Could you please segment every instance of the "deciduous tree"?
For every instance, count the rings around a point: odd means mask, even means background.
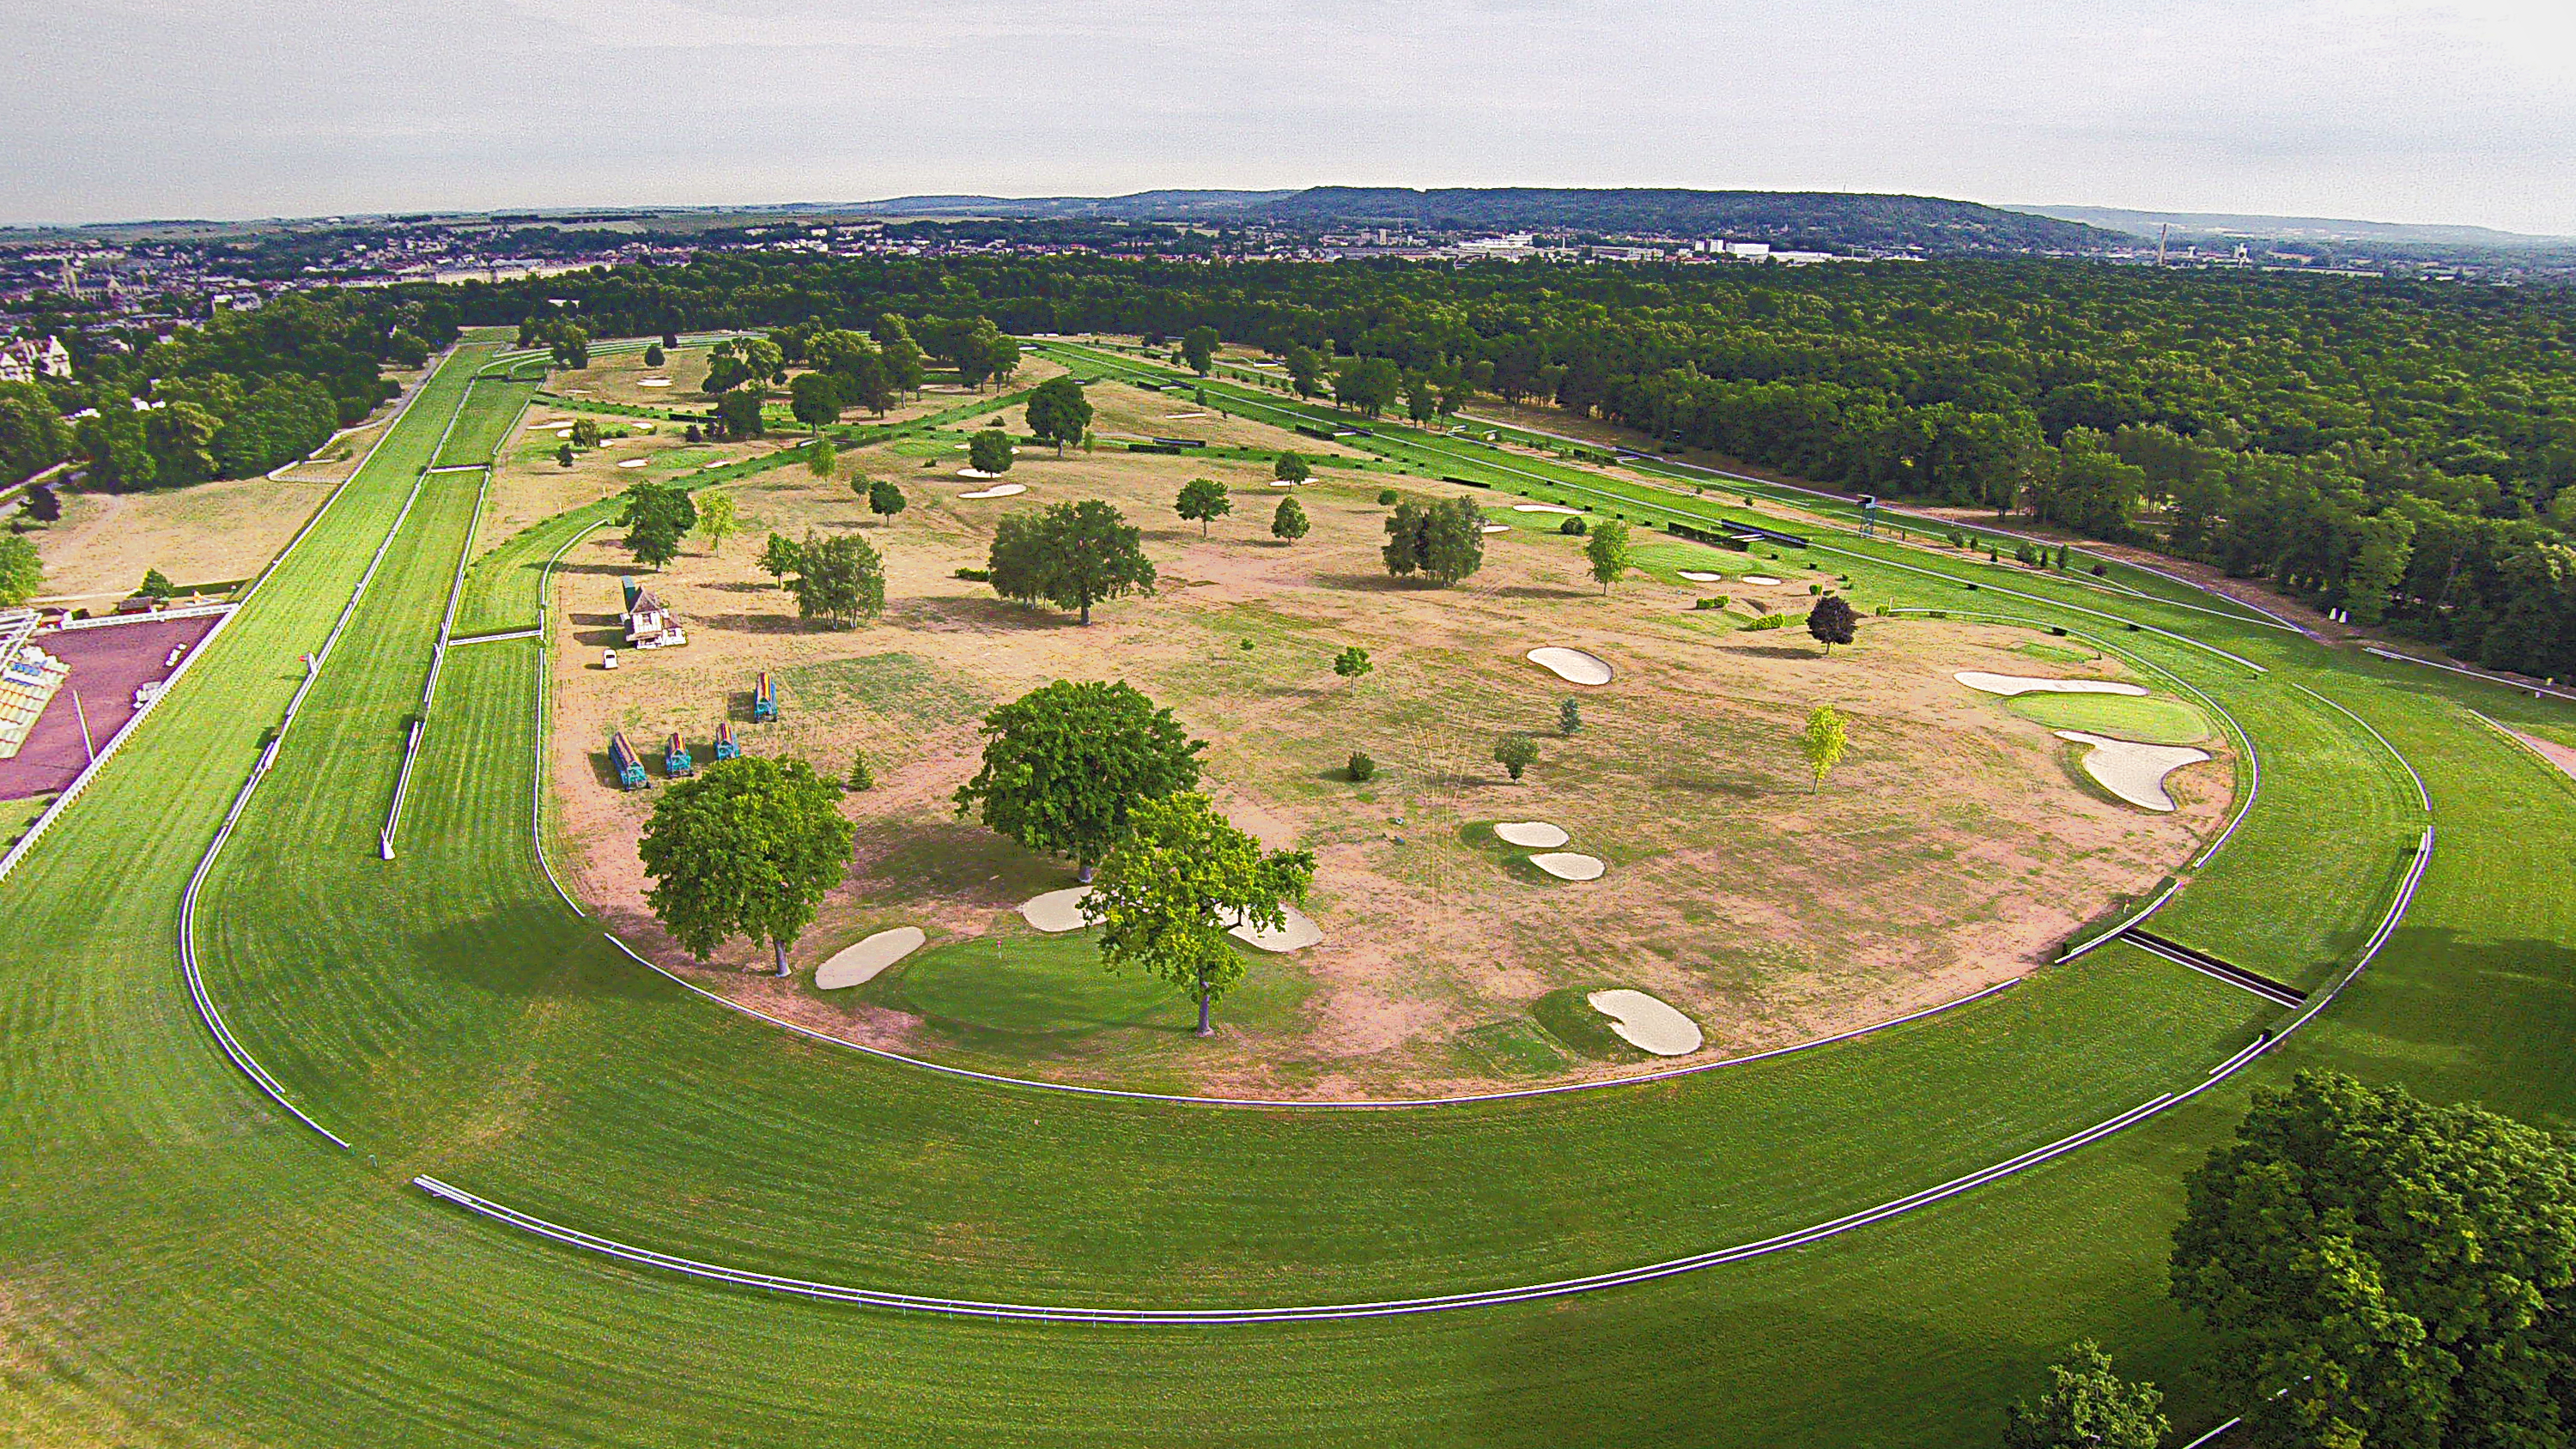
[[[1857,615],[1847,601],[1837,594],[1827,594],[1818,599],[1808,615],[1807,623],[1810,634],[1825,646],[1829,655],[1834,644],[1850,644],[1857,635]]]
[[[23,605],[41,591],[44,575],[38,550],[32,540],[22,535],[0,533],[0,606],[13,607]]]
[[[801,556],[797,543],[781,534],[772,531],[768,536],[762,553],[756,562],[756,567],[782,583],[786,575],[796,572],[800,568]]]
[[[1274,462],[1274,479],[1302,483],[1312,477],[1312,466],[1301,454],[1294,451],[1282,451]]]
[[[1078,609],[1082,623],[1089,624],[1092,604],[1134,592],[1153,593],[1157,571],[1141,550],[1141,530],[1126,524],[1116,507],[1096,499],[1053,506],[1041,514],[1014,513],[1000,520],[989,554],[990,579],[998,594],[1025,602],[1043,600],[1061,608]]]
[[[1077,683],[1058,680],[988,713],[980,729],[985,741],[980,770],[954,797],[959,816],[979,813],[983,824],[1033,850],[1070,857],[1086,880],[1124,834],[1137,805],[1197,786],[1204,741],[1189,740],[1173,716],[1125,683]]]
[[[857,533],[843,533],[824,538],[810,532],[796,550],[796,566],[784,585],[797,598],[800,617],[847,628],[881,613],[886,599],[882,558],[866,539]]]
[[[2302,1070],[2283,1088],[2259,1088],[2233,1142],[2218,1146],[2185,1180],[2185,1217],[2174,1233],[2170,1290],[2213,1334],[2209,1364],[2226,1401],[2243,1409],[2254,1443],[2273,1445],[2508,1445],[2564,1442],[2569,1430],[2566,1386],[2576,1375],[2576,1347],[2567,1327],[2576,1299],[2576,1165],[2563,1140],[2475,1106],[2432,1106],[2396,1086],[2374,1087],[2339,1074]]]
[[[790,410],[797,421],[818,432],[822,426],[838,422],[846,405],[840,381],[831,373],[811,371],[798,374],[790,383]]]
[[[1207,535],[1209,524],[1215,519],[1232,513],[1232,503],[1223,485],[1209,479],[1199,478],[1186,483],[1180,491],[1175,504],[1175,512],[1186,520],[1202,522],[1203,538]]]
[[[1606,595],[1617,580],[1633,563],[1633,551],[1628,525],[1618,520],[1604,520],[1591,528],[1585,549],[1592,576],[1603,586]]]
[[[1517,782],[1521,780],[1526,769],[1537,761],[1539,754],[1536,742],[1527,734],[1515,732],[1504,736],[1499,740],[1493,753],[1494,760],[1505,768],[1511,780]]]
[[[1059,376],[1039,384],[1030,397],[1026,410],[1026,420],[1032,434],[1040,441],[1052,443],[1061,457],[1066,446],[1081,440],[1093,421],[1094,410],[1078,382],[1070,376]]]
[[[2003,1449],[2156,1449],[2169,1426],[2161,1410],[2161,1393],[2149,1383],[2124,1381],[2113,1370],[2111,1361],[2094,1342],[2087,1340],[2072,1344],[2063,1360],[2049,1368],[2050,1384],[2036,1401],[2017,1401],[2008,1409]]]
[[[1307,536],[1312,526],[1298,500],[1292,496],[1281,499],[1275,512],[1270,531],[1277,538],[1290,543]]]
[[[730,935],[769,943],[779,976],[788,976],[787,950],[812,920],[824,896],[844,878],[850,857],[854,827],[838,813],[839,791],[802,761],[745,756],[714,763],[696,777],[673,782],[657,803],[638,850],[652,885],[646,897],[657,918],[682,946],[703,961]]]
[[[907,499],[898,486],[888,479],[875,479],[866,481],[866,505],[870,512],[877,514],[887,524],[907,507]]]
[[[1314,858],[1306,852],[1262,851],[1256,839],[1225,821],[1202,794],[1177,793],[1136,803],[1127,829],[1110,849],[1084,902],[1084,914],[1101,925],[1100,948],[1104,962],[1114,971],[1140,969],[1194,995],[1198,1008],[1198,1036],[1213,1035],[1212,1005],[1243,978],[1245,957],[1226,939],[1229,928],[1284,929],[1287,904],[1302,900],[1314,873]]]
[[[720,549],[724,541],[739,529],[737,506],[731,495],[711,490],[697,505],[697,531],[706,541],[708,550],[711,554]]]
[[[1206,377],[1212,372],[1214,356],[1220,341],[1219,335],[1215,328],[1203,325],[1191,328],[1184,336],[1180,348],[1184,360],[1199,376]]]
[[[1484,514],[1471,498],[1459,497],[1428,505],[1407,501],[1398,503],[1385,525],[1389,540],[1381,552],[1389,574],[1404,578],[1418,573],[1439,586],[1451,586],[1480,569],[1484,550]]]
[[[988,428],[971,435],[969,441],[969,466],[980,472],[996,475],[1004,473],[1013,465],[1014,451],[1008,434],[998,428]]]
[[[1843,716],[1831,705],[1821,705],[1812,710],[1799,739],[1800,752],[1812,774],[1811,789],[1820,787],[1822,781],[1839,762],[1847,744],[1847,725]]]

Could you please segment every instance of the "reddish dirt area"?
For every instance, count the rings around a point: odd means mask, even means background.
[[[24,749],[14,758],[0,762],[0,800],[23,799],[64,789],[86,766],[93,747],[102,751],[135,715],[134,692],[143,684],[167,678],[178,667],[169,657],[173,649],[192,649],[218,622],[216,615],[184,619],[121,623],[41,633],[32,642],[72,666],[68,679],[42,712]]]

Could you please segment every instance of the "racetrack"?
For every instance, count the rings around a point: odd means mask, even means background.
[[[516,398],[490,383],[465,399],[460,355],[81,803],[0,891],[28,946],[0,969],[0,1166],[20,1190],[0,1234],[0,1426],[29,1441],[343,1443],[1049,1442],[1934,1443],[1991,1441],[2001,1406],[2067,1338],[2089,1332],[2173,1390],[2184,1423],[2223,1417],[2195,1385],[2193,1332],[2162,1299],[2159,1263],[2181,1173],[2242,1109],[2240,1081],[2029,1172],[1816,1246],[1581,1298],[1361,1322],[1068,1328],[917,1319],[697,1283],[534,1239],[429,1200],[407,1185],[420,1173],[590,1233],[739,1268],[947,1296],[1186,1308],[1258,1307],[1499,1288],[1639,1265],[1820,1223],[2010,1158],[2198,1080],[2281,1014],[2259,999],[2118,944],[1961,1012],[1809,1054],[1650,1086],[1418,1112],[1324,1114],[1112,1102],[963,1082],[801,1039],[698,999],[629,962],[553,894],[529,844],[539,642],[495,641],[450,655],[392,863],[372,850],[441,614],[472,527],[474,474],[432,474],[206,887],[198,927],[207,986],[246,1048],[353,1151],[344,1154],[272,1109],[213,1048],[178,984],[176,902],[234,791],[443,433],[446,463]],[[2368,731],[2295,683],[2357,711],[2426,775],[2442,840],[2402,931],[2342,999],[2247,1078],[2322,1061],[2566,1126],[2573,905],[2544,852],[2572,823],[2567,782],[2459,710],[2460,697],[2511,723],[2559,706],[2332,655],[2282,632],[2131,600],[2140,618],[2264,663],[2261,677],[2160,635],[2122,640],[2211,694],[2262,749],[2264,792],[2240,833],[2158,913],[2156,930],[2307,987],[2326,981],[2384,916],[2422,824],[2413,788]],[[537,564],[587,518],[514,538],[471,567],[460,617],[532,622]]]

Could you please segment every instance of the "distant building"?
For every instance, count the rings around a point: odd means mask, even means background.
[[[69,379],[73,371],[70,355],[57,338],[49,336],[40,341],[26,340],[0,344],[0,382],[30,382],[41,376]]]

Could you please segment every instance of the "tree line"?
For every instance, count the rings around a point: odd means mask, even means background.
[[[1003,333],[1109,330],[1181,337],[1193,366],[1213,360],[1197,328],[1283,357],[1296,390],[1375,414],[1401,401],[1417,420],[1457,410],[1478,394],[1554,405],[1637,427],[1671,443],[1857,490],[2019,514],[2081,534],[2203,561],[2498,667],[2576,676],[2576,495],[2576,324],[2576,301],[2563,292],[2344,278],[2164,272],[2066,261],[1983,260],[1821,267],[1604,268],[1492,263],[1451,270],[1395,263],[1193,265],[1095,258],[816,258],[737,254],[546,281],[606,328],[855,326],[888,311],[914,318],[988,317]],[[478,288],[458,305],[514,321],[534,301],[535,283]]]
[[[82,460],[90,489],[123,492],[259,474],[304,456],[397,392],[384,366],[416,367],[457,335],[457,301],[432,293],[402,298],[374,291],[290,294],[254,311],[219,311],[200,325],[160,333],[143,326],[75,332],[65,340],[73,355],[73,377],[0,384],[0,483],[16,481],[68,459]]]

